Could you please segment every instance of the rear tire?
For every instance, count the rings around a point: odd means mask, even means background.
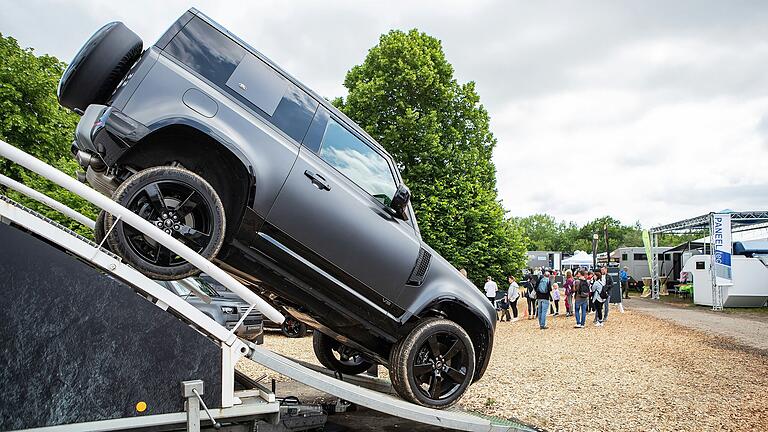
[[[352,375],[356,375],[365,372],[373,366],[373,363],[364,360],[360,354],[350,348],[346,347],[334,339],[314,329],[313,334],[313,350],[319,362],[326,368],[337,371],[343,374]]]
[[[440,318],[430,318],[422,321],[413,329],[411,333],[394,346],[390,355],[390,375],[393,387],[401,397],[409,401],[423,406],[440,409],[448,407],[457,402],[472,382],[475,370],[475,352],[470,338],[464,329],[452,321]]]
[[[112,22],[99,29],[82,47],[65,71],[60,81],[58,91],[58,100],[61,105],[68,108],[84,110],[91,104],[103,104],[108,100],[117,86],[133,64],[141,55],[143,46],[142,39],[120,22]]]
[[[161,166],[146,169],[131,176],[118,187],[113,196],[115,201],[154,224],[208,260],[216,256],[223,243],[226,227],[223,205],[217,193],[203,178],[188,170],[178,167]],[[158,280],[177,280],[200,273],[197,268],[141,232],[106,213],[104,227],[110,249],[145,275]]]

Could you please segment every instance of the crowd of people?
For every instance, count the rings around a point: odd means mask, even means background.
[[[537,319],[541,330],[547,329],[547,315],[560,316],[560,304],[562,299],[566,317],[574,316],[575,322],[574,328],[585,328],[588,314],[594,313],[594,325],[601,328],[608,319],[612,291],[616,283],[620,288],[620,294],[614,302],[620,312],[624,312],[622,301],[627,290],[627,276],[626,267],[620,271],[618,282],[607,272],[607,268],[603,267],[596,271],[581,269],[575,271],[567,270],[561,279],[563,284],[556,282],[556,272],[541,270],[527,272],[519,284],[514,276],[508,276],[508,290],[500,290],[496,282],[488,275],[484,288],[486,296],[496,307],[500,315],[499,321],[519,321],[518,303],[524,296],[526,304],[521,316],[530,320]]]

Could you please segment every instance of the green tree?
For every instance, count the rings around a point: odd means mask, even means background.
[[[77,165],[69,151],[78,116],[60,106],[56,98],[56,87],[66,65],[54,57],[46,55],[36,56],[32,49],[22,49],[15,39],[0,34],[0,138],[7,142],[71,175],[77,170]],[[0,159],[0,172],[54,198],[91,218],[96,216],[95,209],[85,201],[35,174],[28,171],[8,160]],[[8,196],[90,237],[89,230],[43,205],[10,190],[5,190]]]
[[[478,283],[489,273],[500,280],[505,273],[519,270],[524,265],[525,255],[522,233],[516,225],[504,220],[504,211],[497,197],[495,171],[491,158],[496,141],[489,129],[489,115],[481,104],[473,82],[461,84],[453,78],[453,69],[446,59],[440,41],[416,30],[406,32],[394,30],[381,36],[378,44],[370,49],[363,63],[353,67],[347,74],[343,85],[349,90],[346,100],[338,98],[333,102],[384,146],[394,157],[405,181],[412,191],[412,200],[423,238],[455,266],[466,268],[471,279]]]

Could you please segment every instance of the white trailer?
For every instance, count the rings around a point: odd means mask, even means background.
[[[768,299],[768,242],[734,242],[734,253],[731,258],[733,285],[723,287],[723,307],[760,307],[765,306]],[[688,277],[693,279],[693,299],[695,304],[713,306],[712,289],[712,274],[710,266],[711,262],[710,255],[692,255],[685,263],[682,270]]]
[[[627,267],[629,275],[637,281],[651,277],[648,262],[647,252],[644,247],[624,247],[615,249],[611,254],[611,259],[618,259],[620,268]],[[655,247],[652,252],[658,256],[660,265],[664,265],[663,274],[671,267],[672,261],[672,255],[663,253],[669,248],[663,247]],[[664,264],[668,261],[668,265]]]

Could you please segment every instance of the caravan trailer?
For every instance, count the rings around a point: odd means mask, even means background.
[[[648,258],[644,247],[624,247],[614,250],[611,254],[611,259],[619,259],[619,268],[627,267],[629,276],[638,281],[651,276],[648,263]],[[672,254],[665,254],[666,247],[657,247],[652,251],[658,255],[661,276],[666,276],[672,266],[672,262],[673,258]]]

